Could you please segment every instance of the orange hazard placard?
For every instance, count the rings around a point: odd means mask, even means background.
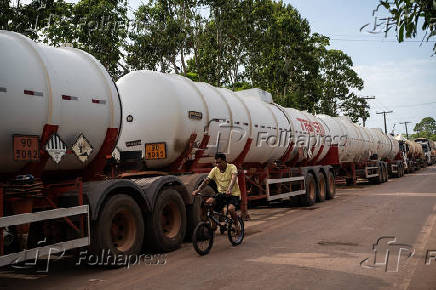
[[[150,144],[145,144],[145,159],[148,160],[165,159],[166,157],[166,144],[164,143],[154,143]]]
[[[37,136],[13,135],[13,151],[15,161],[39,161],[40,157],[39,150],[39,137]]]

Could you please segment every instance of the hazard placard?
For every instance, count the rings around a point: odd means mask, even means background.
[[[86,162],[93,151],[93,148],[89,141],[87,140],[83,134],[80,134],[80,135],[73,146],[72,145],[72,150],[81,162]]]
[[[13,151],[15,161],[40,161],[39,142],[39,137],[31,135],[13,135]]]
[[[62,157],[66,154],[67,148],[66,144],[65,144],[58,134],[53,134],[45,146],[45,149],[49,155],[55,163],[60,163]]]
[[[150,144],[145,144],[145,158],[146,160],[150,160],[165,159],[166,157],[166,143],[148,143]]]

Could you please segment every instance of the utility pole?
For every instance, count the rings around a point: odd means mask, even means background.
[[[371,96],[373,97],[359,97],[359,99],[366,100],[371,100],[375,99],[375,96]],[[363,127],[365,127],[366,119],[363,115],[362,119],[363,123]]]
[[[405,125],[406,133],[406,139],[408,139],[408,129],[407,124],[412,122],[402,122],[399,124],[404,124]]]
[[[384,118],[384,124],[385,130],[385,134],[387,134],[387,127],[386,118],[386,114],[393,113],[393,111],[385,111],[381,112],[377,112],[376,114],[383,114]]]

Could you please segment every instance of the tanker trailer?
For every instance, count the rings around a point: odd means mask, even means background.
[[[182,76],[149,71],[136,71],[128,74],[120,79],[117,84],[122,98],[125,121],[117,147],[120,152],[120,164],[136,162],[136,170],[157,170],[181,175],[181,180],[189,180],[186,187],[192,189],[201,181],[202,175],[197,179],[186,173],[207,173],[213,166],[213,158],[216,152],[225,152],[228,161],[237,165],[240,169],[239,185],[243,188],[242,203],[243,213],[248,200],[264,199],[268,201],[281,200],[296,196],[303,204],[310,205],[317,200],[321,201],[334,195],[334,172],[345,175],[353,184],[359,176],[377,183],[387,181],[390,162],[394,162],[397,168],[402,167],[402,160],[396,160],[399,152],[399,143],[377,129],[360,128],[345,117],[334,118],[322,115],[316,116],[290,108],[284,108],[274,103],[270,94],[259,89],[251,89],[235,92],[222,88],[216,88],[206,83],[194,82]]]
[[[236,165],[240,169],[238,181],[242,191],[242,213],[246,214],[247,202],[263,199],[269,201],[275,201],[292,198],[306,205],[311,205],[317,200],[322,201],[335,195],[335,180],[332,166],[317,164],[326,156],[330,149],[330,143],[325,142],[326,132],[323,124],[314,116],[308,113],[281,107],[273,102],[271,94],[259,89],[252,89],[236,92],[223,88],[216,88],[206,83],[194,82],[182,76],[149,71],[136,71],[128,74],[116,82],[121,95],[125,122],[116,148],[120,151],[120,165],[127,163],[132,164],[135,156],[137,166],[132,166],[141,170],[153,170],[168,173],[179,174],[188,189],[192,189],[199,184],[214,165],[214,157],[217,152],[225,153],[228,161]],[[197,211],[195,202],[193,212]]]
[[[389,136],[385,135],[380,129],[372,129],[361,127],[355,124],[347,117],[333,117],[325,115],[316,116],[325,124],[325,127],[330,128],[330,136],[341,136],[341,143],[335,144],[337,148],[337,160],[335,164],[336,172],[337,176],[344,178],[347,184],[355,184],[358,178],[366,179],[374,183],[381,183],[387,181],[389,173],[401,175],[402,161],[398,160],[399,147],[398,143]]]
[[[405,140],[406,148],[407,152],[408,166],[408,173],[411,173],[415,171],[420,169],[422,165],[422,160],[424,160],[424,153],[421,145],[411,140]]]
[[[423,152],[424,153],[427,165],[431,165],[433,164],[432,155],[432,145],[430,142],[431,140],[424,138],[418,138],[414,140],[414,141],[422,146]]]
[[[185,234],[186,204],[192,203],[191,198],[181,180],[174,176],[148,177],[131,173],[124,176],[104,176],[105,168],[113,171],[107,160],[110,156],[117,142],[122,120],[121,103],[116,86],[103,66],[92,56],[80,50],[68,47],[55,48],[39,44],[17,33],[0,30],[0,66],[5,69],[0,72],[0,94],[1,98],[0,113],[2,120],[0,127],[0,199],[4,206],[0,210],[0,266],[22,261],[51,253],[53,249],[65,250],[87,246],[100,257],[114,257],[98,263],[111,263],[119,255],[135,255],[141,251],[144,239],[145,216],[150,215],[155,201],[165,211],[169,204],[162,203],[162,198],[171,203],[171,207],[161,219],[167,218],[167,223],[157,225],[152,231],[160,233],[160,250],[170,250],[180,246]]]

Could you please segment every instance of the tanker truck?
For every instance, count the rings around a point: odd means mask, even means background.
[[[200,200],[192,198],[191,192],[201,183],[212,167],[216,151],[225,153],[229,161],[238,167],[238,182],[242,192],[241,213],[248,219],[247,205],[249,201],[262,200],[272,202],[292,199],[305,206],[334,198],[336,191],[335,178],[343,176],[353,183],[360,177],[379,183],[385,181],[389,172],[400,176],[402,165],[398,142],[376,129],[364,129],[341,117],[317,116],[273,103],[271,94],[257,88],[237,92],[190,80],[182,76],[148,71],[130,72],[115,84],[103,66],[92,56],[80,50],[69,47],[56,48],[38,44],[17,33],[0,31],[0,65],[9,69],[0,71],[1,122],[0,132],[0,266],[76,248],[86,248],[102,257],[138,255],[142,250],[170,251],[179,247],[201,218]],[[204,190],[216,193],[216,186],[212,183]]]
[[[424,153],[427,164],[427,165],[431,165],[435,163],[436,159],[436,157],[434,153],[435,148],[434,141],[430,140],[426,138],[418,138],[414,140],[414,141],[422,146],[423,153]]]
[[[406,173],[412,173],[418,170],[422,167],[426,167],[427,164],[423,148],[420,144],[414,141],[406,139],[401,133],[394,138],[399,142],[401,152],[403,157],[403,164]]]

